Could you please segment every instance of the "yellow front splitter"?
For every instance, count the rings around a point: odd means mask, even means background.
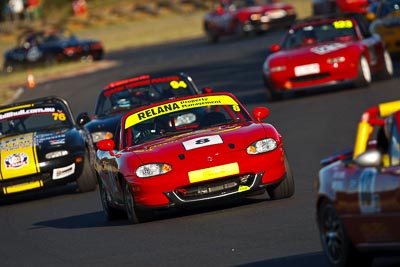
[[[3,193],[6,194],[10,194],[25,191],[37,188],[43,187],[43,181],[38,181],[21,184],[5,187],[3,189]]]

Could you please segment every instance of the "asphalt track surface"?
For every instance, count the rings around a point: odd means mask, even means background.
[[[223,202],[215,205],[162,214],[153,221],[137,225],[129,225],[125,219],[108,222],[103,215],[98,191],[82,194],[75,193],[74,185],[44,191],[37,194],[15,198],[0,205],[0,266],[209,266],[278,266],[293,267],[297,266],[320,267],[328,266],[321,249],[315,219],[315,195],[314,180],[319,169],[319,162],[323,157],[353,145],[358,120],[365,109],[381,102],[391,101],[399,98],[399,66],[397,62],[394,80],[377,81],[367,88],[355,89],[346,88],[320,91],[291,97],[280,102],[268,103],[265,97],[261,74],[261,67],[269,45],[280,40],[282,32],[278,31],[242,40],[227,38],[215,45],[209,45],[202,39],[142,48],[107,54],[106,60],[116,60],[118,65],[108,70],[42,83],[33,89],[27,89],[17,100],[23,100],[50,95],[60,95],[69,101],[76,116],[81,111],[93,112],[96,97],[100,89],[109,82],[145,73],[170,73],[183,71],[191,75],[200,87],[211,86],[216,91],[232,91],[250,110],[257,106],[268,106],[272,112],[267,120],[277,127],[283,135],[287,153],[295,175],[296,193],[291,199],[272,201],[265,195],[240,200]],[[377,259],[374,266],[399,266],[399,259]]]

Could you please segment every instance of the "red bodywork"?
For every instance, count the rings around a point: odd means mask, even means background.
[[[236,98],[232,95],[227,93],[214,93],[210,94],[170,100],[138,109],[124,115],[121,122],[121,129],[128,129],[121,132],[118,141],[120,147],[114,147],[114,142],[109,140],[98,144],[97,161],[96,168],[102,183],[117,202],[123,202],[123,194],[120,183],[129,183],[136,205],[148,208],[154,208],[169,207],[222,198],[258,190],[279,184],[285,176],[286,170],[284,149],[280,133],[270,124],[260,121],[269,114],[268,109],[261,107],[254,110],[254,120],[241,104],[236,105],[235,111],[240,110],[240,121],[221,124],[204,128],[198,128],[198,123],[180,127],[183,131],[178,134],[168,135],[136,145],[131,144],[130,130],[133,114],[145,114],[151,116],[162,107],[176,101],[190,101],[195,98],[199,101],[211,98],[227,97],[238,103]],[[140,178],[136,171],[139,166],[155,162],[168,164],[172,170],[161,175],[145,178]],[[260,154],[250,154],[246,151],[250,145],[258,140],[270,138],[276,141],[276,148],[271,151]],[[207,177],[211,174],[217,177]],[[218,142],[209,141],[218,139]],[[240,185],[234,185],[240,181]]]
[[[363,56],[367,59],[370,70],[372,74],[380,73],[385,67],[385,62],[384,55],[385,51],[385,46],[379,36],[373,35],[367,36],[358,25],[357,20],[350,18],[335,18],[304,23],[296,26],[288,31],[281,46],[275,45],[266,59],[263,66],[263,73],[266,86],[269,90],[278,91],[287,91],[307,89],[345,83],[353,82],[358,78],[359,72],[359,67],[361,56]],[[333,39],[324,39],[326,36],[309,39],[304,39],[302,44],[296,45],[291,45],[292,32],[313,27],[324,27],[321,25],[334,25],[338,22],[344,21],[349,23],[353,29],[352,35],[348,35],[338,36]]]
[[[336,0],[336,5],[337,3],[338,9],[342,12],[355,12],[365,14],[368,12],[369,2],[369,0]]]

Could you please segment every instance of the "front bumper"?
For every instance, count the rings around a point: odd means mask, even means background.
[[[79,155],[75,156],[71,156],[52,160],[46,162],[40,163],[40,172],[36,174],[18,177],[16,178],[0,179],[0,197],[6,195],[13,194],[36,189],[49,186],[66,184],[74,181],[79,177],[83,170],[83,157]]]

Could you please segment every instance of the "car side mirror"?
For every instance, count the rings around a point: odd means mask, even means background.
[[[270,112],[268,108],[264,107],[256,107],[253,111],[253,115],[255,119],[259,122],[261,122],[261,120],[266,118],[267,117],[268,117]]]
[[[88,113],[86,112],[81,112],[83,113],[79,113],[77,117],[76,121],[78,125],[82,126],[89,122],[90,120],[91,122],[91,119]]]
[[[269,49],[270,51],[270,52],[274,53],[279,51],[281,50],[281,46],[278,44],[272,44]]]
[[[120,154],[116,154],[112,151],[115,149],[115,142],[111,139],[105,139],[103,140],[102,140],[97,143],[96,144],[97,149],[101,150],[102,151],[107,151],[109,152],[111,156],[116,156],[117,158],[121,155]]]
[[[363,167],[377,167],[381,166],[382,162],[382,154],[379,150],[375,149],[370,149],[362,153],[355,158],[355,163],[360,166]]]

